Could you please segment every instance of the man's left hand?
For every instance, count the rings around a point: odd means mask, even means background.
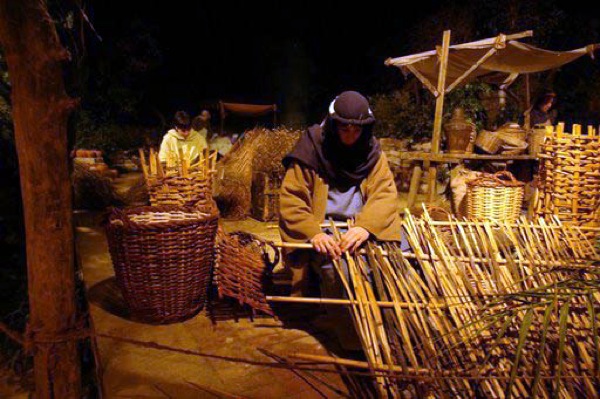
[[[354,252],[367,240],[369,236],[369,232],[365,229],[361,227],[356,226],[351,228],[341,237],[340,246],[342,251],[347,251]]]

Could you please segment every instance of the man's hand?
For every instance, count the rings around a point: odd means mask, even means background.
[[[335,260],[339,259],[341,257],[342,251],[340,247],[333,237],[325,233],[318,233],[310,240],[317,252],[328,255]]]
[[[367,240],[369,236],[369,232],[365,229],[361,227],[356,226],[349,229],[341,238],[340,246],[342,251],[344,252],[349,250],[351,252],[355,252],[360,246],[363,243]]]

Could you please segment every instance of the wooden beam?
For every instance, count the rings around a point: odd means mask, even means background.
[[[435,96],[433,97],[438,97],[439,93],[438,91],[428,79],[418,71],[415,67],[411,65],[407,65],[406,68],[410,70],[421,83]]]
[[[440,151],[441,136],[445,90],[445,85],[447,70],[451,32],[449,29],[443,33],[443,41],[441,51],[439,75],[438,76],[438,86],[437,90],[439,94],[436,99],[436,107],[434,121],[434,127],[432,139],[432,145],[431,152],[437,155]],[[429,202],[434,202],[436,191],[437,165],[435,165],[429,167],[428,186],[429,190]]]

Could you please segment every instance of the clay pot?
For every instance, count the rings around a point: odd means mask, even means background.
[[[475,125],[472,123],[467,121],[464,114],[464,110],[461,108],[454,108],[451,119],[443,125],[447,141],[447,149],[449,153],[465,153],[469,147],[474,135],[475,129]]]

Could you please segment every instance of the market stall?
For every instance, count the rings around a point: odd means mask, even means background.
[[[474,80],[478,79],[497,84],[502,88],[506,88],[516,80],[519,75],[540,72],[556,68],[576,60],[585,55],[593,56],[599,45],[593,44],[570,51],[559,52],[541,49],[518,41],[520,39],[533,36],[533,30],[510,35],[501,34],[496,37],[462,44],[450,45],[451,31],[445,31],[442,46],[430,51],[396,58],[387,58],[385,65],[398,67],[405,75],[412,74],[429,90],[436,99],[431,151],[427,153],[408,153],[404,155],[409,159],[422,162],[423,169],[419,167],[413,175],[413,179],[419,180],[421,175],[420,171],[425,169],[429,172],[428,182],[429,202],[433,201],[435,194],[435,187],[439,164],[458,160],[477,159],[477,155],[466,154],[462,155],[441,152],[444,97],[454,89]],[[535,156],[492,156],[481,158],[491,161],[511,161],[535,159]],[[418,185],[410,183],[413,192],[409,193],[409,207],[413,205]]]

